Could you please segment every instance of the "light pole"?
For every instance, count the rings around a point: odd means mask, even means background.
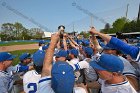
[[[126,16],[126,20],[127,19],[128,11],[129,4],[127,4]]]

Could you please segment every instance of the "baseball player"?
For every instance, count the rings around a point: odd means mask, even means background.
[[[31,54],[27,53],[22,53],[24,54],[21,54],[19,58],[20,62],[20,63],[14,66],[12,66],[8,67],[6,71],[9,73],[13,73],[14,86],[12,88],[12,93],[18,93],[22,91],[23,91],[23,80],[22,79],[24,74],[29,70],[33,68],[33,66],[28,66],[28,65],[33,63],[31,63],[32,61]]]
[[[36,93],[38,89],[38,82],[41,77],[41,75],[43,64],[44,59],[45,55],[45,52],[43,50],[39,50],[33,54],[33,62],[35,70],[33,70],[26,72],[24,76],[23,77],[24,92],[27,93]]]
[[[11,74],[6,72],[6,69],[13,64],[12,63],[13,59],[17,56],[15,56],[7,52],[0,52],[0,93],[6,93],[10,92],[13,85],[13,77],[11,72]]]
[[[12,71],[14,74],[17,74],[18,73],[20,76],[23,76],[24,73],[29,70],[31,69],[34,67],[32,66],[32,58],[31,58],[31,54],[28,53],[24,53],[20,55],[19,60],[20,60],[20,63],[14,66],[11,66],[7,69],[7,72],[11,73]],[[30,64],[30,65],[29,64]],[[29,66],[28,66],[29,65]]]
[[[42,50],[42,48],[45,44],[45,41],[44,40],[40,40],[39,43],[39,50]]]
[[[106,43],[109,43],[116,47],[116,49],[120,50],[121,51],[126,54],[130,55],[133,60],[133,61],[138,62],[139,65],[140,59],[140,54],[139,47],[134,46],[130,45],[129,45],[121,40],[117,38],[104,34],[97,31],[96,30],[93,26],[90,30],[91,35],[92,34],[95,34],[99,36],[104,40],[108,42]]]
[[[125,76],[122,75],[123,69],[124,69],[124,65],[121,59],[116,56],[108,54],[103,54],[99,57],[101,58],[99,58],[95,61],[90,62],[90,65],[95,69],[98,74],[100,79],[98,81],[101,85],[101,92],[104,93],[137,93],[136,91],[131,85]]]
[[[119,50],[126,54],[130,55],[136,62],[140,62],[140,54],[139,47],[137,47],[129,45],[126,43],[122,41],[121,40],[114,37],[110,36],[106,34],[101,33],[97,31],[96,30],[93,26],[89,31],[91,34],[95,34],[99,36],[104,40],[108,42],[106,43],[111,43],[112,44]]]
[[[112,44],[106,44],[106,46],[104,46],[104,51],[103,52],[107,54],[112,54],[117,56],[123,61],[124,65],[123,75],[125,75],[130,83],[135,89],[136,90],[138,91],[139,90],[138,86],[138,82],[137,78],[138,78],[136,73],[136,69],[131,65],[131,63],[121,56],[120,57],[121,52],[115,48]]]
[[[80,87],[74,87],[75,79],[73,70],[72,66],[71,66],[66,62],[61,61],[57,62],[52,66],[52,62],[54,53],[54,50],[58,41],[59,37],[59,33],[57,33],[51,36],[51,40],[50,45],[46,53],[45,57],[42,71],[41,76],[41,80],[40,78],[38,92],[41,93],[70,93],[87,93],[86,88]]]

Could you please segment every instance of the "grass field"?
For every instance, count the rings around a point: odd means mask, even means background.
[[[30,44],[34,44],[38,42],[7,42],[9,43],[0,44],[0,46],[8,46],[15,45],[19,45]]]
[[[12,54],[18,56],[14,59],[13,64],[14,65],[15,65],[20,62],[19,60],[19,56],[23,53],[27,52],[31,54],[32,54],[38,50],[36,49],[32,49],[34,50],[21,50],[9,52]]]

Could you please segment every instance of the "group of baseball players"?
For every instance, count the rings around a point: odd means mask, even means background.
[[[129,45],[124,39],[120,39],[98,32],[93,26],[88,30],[91,35],[88,39],[76,40],[71,36],[65,33],[62,33],[65,27],[61,25],[58,29],[59,31],[53,34],[52,34],[50,42],[46,45],[44,40],[39,41],[39,48],[34,54],[26,53],[21,54],[19,58],[20,62],[16,65],[12,67],[13,60],[16,56],[11,54],[7,52],[0,52],[0,93],[139,93],[140,91],[139,83],[140,73],[140,48],[135,46]],[[97,34],[104,42],[99,41],[96,37]]]

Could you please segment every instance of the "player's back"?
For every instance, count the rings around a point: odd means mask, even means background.
[[[38,84],[40,77],[41,79],[41,74],[38,74],[35,70],[31,70],[31,71],[26,72],[24,76],[23,75],[23,79],[24,91],[27,93],[31,93],[29,92],[33,93],[37,93],[36,92],[38,88]]]

